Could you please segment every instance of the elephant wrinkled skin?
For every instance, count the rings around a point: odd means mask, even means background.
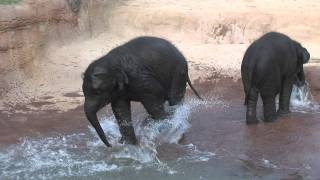
[[[247,105],[246,120],[247,124],[257,123],[256,112],[256,106],[259,93],[260,93],[263,102],[264,112],[264,122],[272,122],[277,118],[277,114],[281,115],[289,113],[290,98],[292,89],[294,83],[301,86],[305,83],[305,80],[303,68],[303,64],[307,63],[310,57],[309,52],[296,41],[283,34],[275,32],[271,32],[264,35],[249,46],[244,55],[241,67],[241,73],[245,94],[245,105]],[[275,98],[277,94],[280,94],[278,114],[276,111],[276,105]]]
[[[107,140],[105,134],[98,121],[96,113],[103,107],[110,103],[114,114],[118,123],[122,137],[121,142],[136,144],[137,140],[134,131],[131,120],[131,114],[130,101],[136,101],[141,102],[153,119],[163,119],[166,115],[164,108],[164,102],[168,101],[170,106],[176,105],[182,101],[186,90],[186,83],[188,83],[197,96],[201,99],[192,86],[188,74],[188,67],[187,62],[184,57],[175,46],[166,40],[154,37],[138,37],[112,50],[106,55],[91,63],[84,73],[83,86],[82,86],[85,98],[84,108],[87,118],[95,129],[101,139],[107,146],[111,146]]]

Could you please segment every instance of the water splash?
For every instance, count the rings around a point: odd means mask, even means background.
[[[309,83],[307,81],[306,84],[303,86],[299,87],[295,85],[294,84],[293,89],[291,95],[290,104],[292,108],[293,111],[308,113],[313,113],[318,112],[320,108],[320,105],[316,102],[313,99],[310,89]]]
[[[152,120],[151,118],[138,116],[133,119],[135,132],[139,142],[139,146],[122,145],[118,143],[121,137],[118,126],[114,117],[115,116],[104,117],[102,118],[101,125],[104,130],[108,136],[108,138],[112,144],[116,147],[114,152],[112,152],[111,156],[118,159],[121,158],[132,159],[139,162],[144,163],[151,162],[157,159],[157,153],[156,148],[160,145],[164,143],[178,143],[178,142],[186,131],[189,129],[190,125],[188,118],[195,107],[202,106],[211,105],[214,103],[221,103],[215,99],[212,101],[202,101],[191,99],[182,105],[171,107],[166,105],[166,111],[174,113],[168,118],[160,121]],[[96,146],[105,146],[101,141],[97,135],[95,130],[90,126],[91,133],[97,138],[93,141],[89,142],[89,145]]]
[[[54,137],[38,138],[23,138],[19,144],[13,145],[5,149],[0,150],[0,179],[57,179],[65,177],[85,177],[108,172],[116,172],[131,169],[138,171],[151,167],[153,169],[170,174],[176,173],[176,171],[168,166],[165,162],[161,162],[157,156],[157,147],[163,143],[177,143],[180,138],[190,127],[189,117],[191,112],[200,107],[221,103],[215,99],[208,101],[201,101],[189,99],[183,105],[175,107],[167,107],[167,111],[174,111],[173,115],[168,119],[154,123],[144,123],[142,116],[146,116],[146,114],[142,114],[135,117],[133,121],[136,133],[140,143],[140,146],[125,145],[119,144],[120,134],[118,127],[113,116],[109,117],[104,117],[101,124],[106,133],[110,142],[115,146],[112,148],[106,148],[96,134],[93,128],[89,126],[89,133],[82,133],[66,135],[58,135]],[[204,161],[209,159],[210,155],[203,153],[194,147],[183,146],[178,147],[187,149],[187,154],[185,160],[189,162],[195,160]]]
[[[0,179],[41,179],[45,179],[57,177],[86,175],[82,172],[88,172],[87,176],[95,172],[110,171],[119,168],[115,164],[104,162],[97,156],[91,156],[90,154],[84,153],[84,149],[88,149],[80,142],[84,140],[88,140],[88,138],[85,134],[79,133],[81,134],[75,134],[63,136],[45,138],[41,139],[34,139],[24,138],[21,144],[11,146],[4,151],[0,153],[0,158],[1,162],[0,167]]]

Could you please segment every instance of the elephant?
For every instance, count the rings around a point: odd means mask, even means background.
[[[264,122],[272,122],[276,120],[278,116],[285,115],[289,113],[290,98],[292,90],[294,84],[301,86],[305,84],[305,78],[303,65],[309,61],[310,55],[306,48],[305,48],[298,42],[292,39],[286,35],[278,32],[269,32],[253,42],[247,49],[244,55],[241,66],[241,73],[245,96],[245,105],[247,106],[246,115],[246,123],[251,124],[258,123],[256,116],[256,107],[259,93],[262,99],[263,103]],[[279,107],[277,112],[276,108],[276,95],[279,94]]]
[[[131,115],[131,101],[141,102],[149,115],[154,119],[164,119],[167,115],[164,109],[164,104],[167,100],[170,106],[176,105],[182,102],[186,91],[187,82],[198,98],[202,99],[192,85],[188,73],[188,65],[186,60],[182,54],[173,44],[166,40],[161,38],[148,36],[142,36],[131,40],[111,50],[104,56],[92,62],[84,72],[82,88],[85,96],[84,109],[87,118],[96,131],[98,135],[107,147],[111,147],[100,124],[99,124],[96,113],[103,107],[111,102],[111,107],[120,129],[121,137],[120,143],[137,144],[137,141],[132,124]]]

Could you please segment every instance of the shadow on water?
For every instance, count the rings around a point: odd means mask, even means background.
[[[66,113],[46,112],[31,115],[25,114],[14,114],[9,116],[4,113],[0,116],[6,119],[0,122],[5,125],[0,130],[10,128],[6,131],[2,131],[0,158],[0,179],[71,179],[75,178],[132,179],[292,179],[314,179],[320,176],[318,170],[320,166],[320,124],[318,116],[320,111],[318,103],[313,100],[307,88],[303,89],[294,88],[292,96],[292,113],[285,117],[280,118],[274,123],[262,123],[251,126],[245,125],[245,107],[243,103],[242,87],[240,81],[235,82],[228,78],[221,78],[221,81],[208,81],[195,85],[202,95],[206,97],[204,101],[195,100],[189,91],[183,105],[176,107],[168,107],[166,111],[173,111],[173,116],[160,122],[146,121],[148,118],[141,105],[133,102],[133,119],[135,130],[139,140],[139,146],[123,145],[118,143],[120,136],[117,124],[109,109],[99,114],[102,126],[114,148],[106,148],[97,136],[93,128],[89,126],[80,107]],[[261,106],[258,115],[261,117]]]

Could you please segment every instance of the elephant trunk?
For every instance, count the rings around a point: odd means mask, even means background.
[[[90,100],[86,98],[84,106],[84,110],[87,118],[91,124],[95,129],[97,133],[100,138],[104,143],[106,146],[111,147],[110,143],[109,143],[101,126],[99,122],[96,114],[100,108],[98,104],[96,104],[96,101],[92,100]]]
[[[296,76],[295,84],[299,87],[304,86],[306,82],[305,81],[305,77],[304,73],[303,68],[298,73]]]

